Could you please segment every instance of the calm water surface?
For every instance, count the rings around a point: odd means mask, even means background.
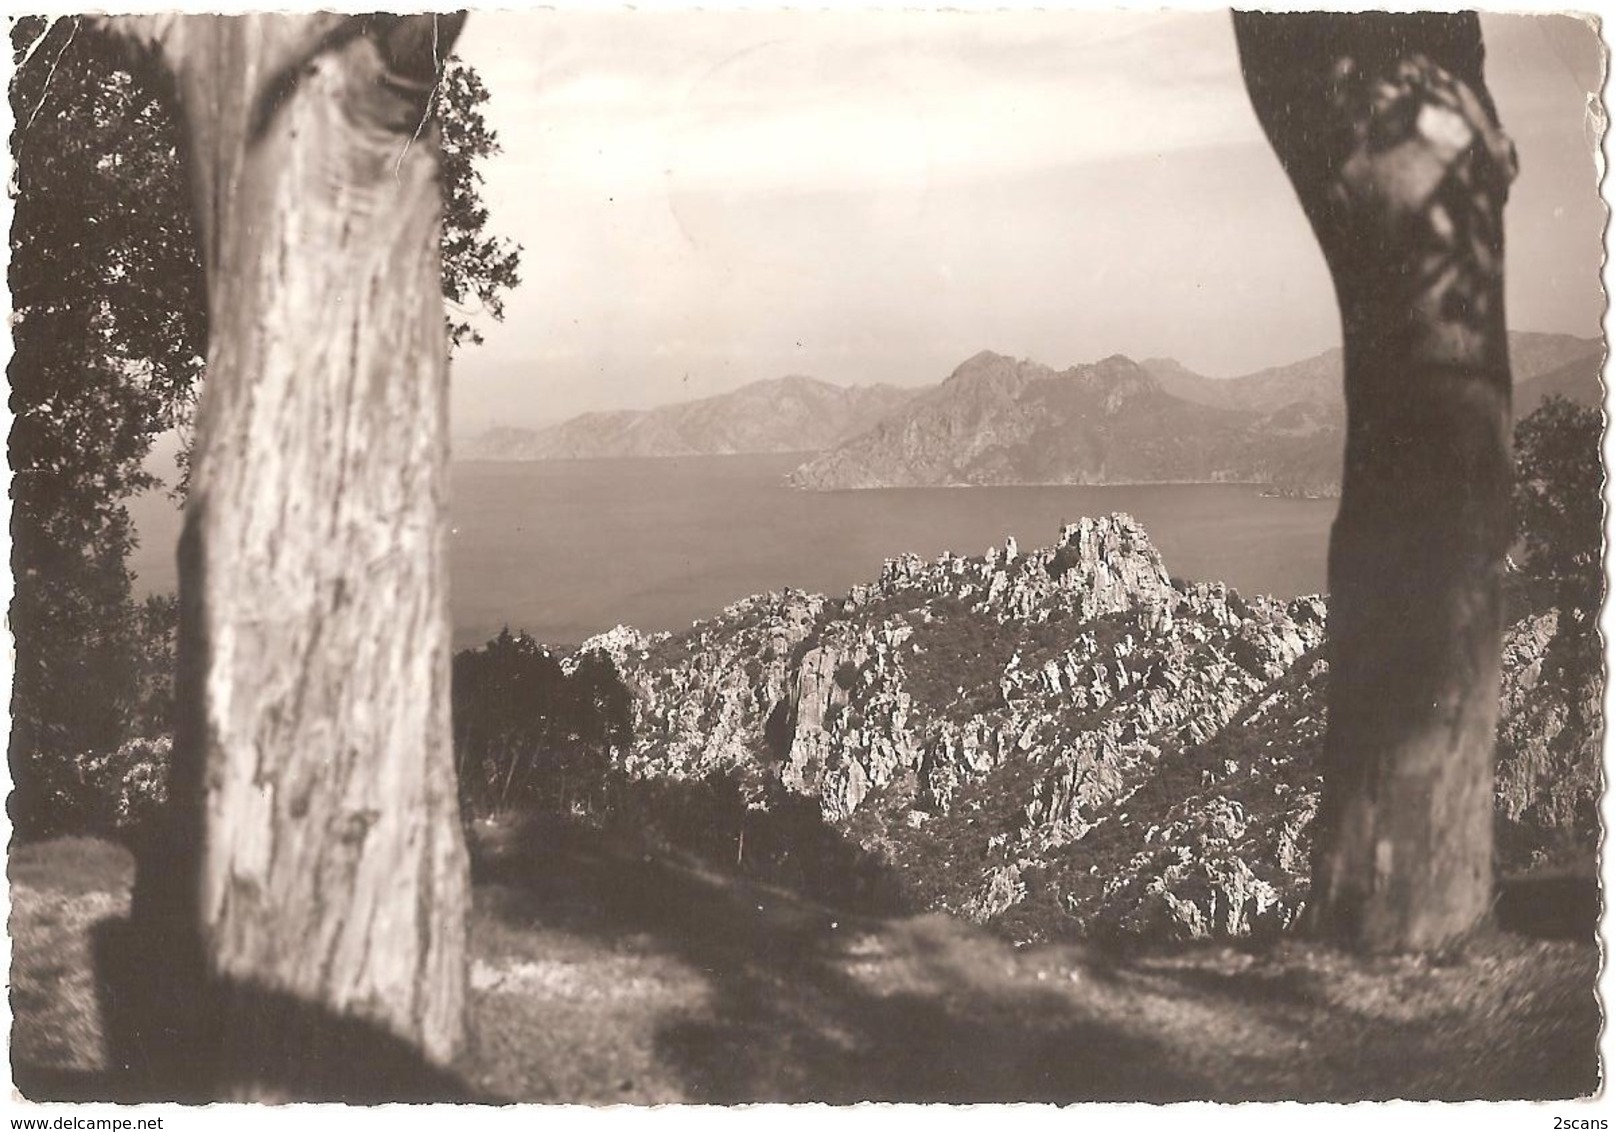
[[[647,630],[679,629],[745,595],[788,586],[834,594],[875,578],[884,558],[911,551],[930,557],[946,550],[977,555],[1012,534],[1025,549],[1050,544],[1065,521],[1124,510],[1143,522],[1174,576],[1225,580],[1241,592],[1288,596],[1324,590],[1327,533],[1336,502],[1262,498],[1250,485],[1181,485],[882,490],[820,493],[792,490],[784,482],[800,456],[750,456],[533,462],[466,462],[455,464],[451,542],[452,604],[457,648],[479,643],[506,625],[566,645],[622,622]],[[179,517],[163,499],[142,499],[133,509],[143,542],[133,561],[142,593],[174,588],[173,548]]]

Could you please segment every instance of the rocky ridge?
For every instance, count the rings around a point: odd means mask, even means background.
[[[1054,545],[1025,552],[1011,540],[978,556],[900,557],[886,561],[877,579],[839,599],[788,590],[744,599],[682,634],[649,637],[621,628],[583,645],[609,653],[634,697],[634,744],[616,758],[633,777],[697,779],[720,773],[741,782],[754,807],[791,794],[815,800],[825,821],[881,863],[915,904],[963,915],[1019,938],[1134,935],[1176,939],[1231,938],[1281,929],[1297,916],[1306,898],[1310,826],[1318,796],[1317,759],[1324,725],[1326,605],[1322,598],[1244,598],[1220,583],[1173,581],[1142,527],[1125,514],[1065,525]],[[1516,626],[1507,640],[1499,809],[1521,846],[1578,840],[1599,796],[1599,742],[1539,668],[1557,626],[1542,616]]]

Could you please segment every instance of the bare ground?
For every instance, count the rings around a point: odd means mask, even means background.
[[[1298,940],[1263,947],[1197,946],[1120,951],[1073,945],[1016,948],[970,925],[940,916],[859,917],[665,854],[626,851],[585,832],[532,827],[481,847],[473,924],[472,1016],[469,1047],[456,1072],[474,1094],[492,1101],[607,1103],[802,1101],[1352,1100],[1394,1098],[1549,1098],[1587,1095],[1598,1087],[1597,947],[1588,932],[1570,940],[1491,928],[1444,960],[1353,957]],[[120,850],[77,840],[12,851],[13,1080],[32,1099],[118,1097],[121,1068],[107,1038],[90,933],[127,914],[132,866]]]

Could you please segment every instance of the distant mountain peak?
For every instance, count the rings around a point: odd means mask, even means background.
[[[959,372],[963,370],[977,368],[998,363],[1004,363],[1015,364],[1017,359],[990,349],[983,349],[968,358],[957,366],[955,372]]]
[[[968,381],[988,375],[1004,374],[1016,371],[1020,366],[1018,359],[986,349],[978,352],[959,364],[945,380],[944,384]]]
[[[1124,370],[1141,370],[1142,368],[1137,362],[1126,355],[1119,353],[1114,353],[1094,363],[1094,368],[1111,371]]]
[[[741,388],[761,389],[776,388],[799,389],[803,388],[824,389],[843,391],[848,388],[807,375],[799,374],[788,374],[777,378],[763,380]]]
[[[1167,374],[1181,374],[1201,377],[1175,358],[1166,357],[1154,357],[1144,358],[1139,362],[1140,366],[1148,371],[1158,375]]]

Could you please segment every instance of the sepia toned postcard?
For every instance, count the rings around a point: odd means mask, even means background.
[[[1519,1128],[1605,1128],[1601,941],[1604,678],[1604,27],[1595,15],[1098,9],[570,8],[445,13],[15,14],[10,25],[10,1062],[13,1127],[185,1128],[201,1118],[297,1119],[286,1103],[481,1105],[475,1119],[552,1119],[528,1106],[1085,1105],[1069,1116],[1175,1122],[1216,1101],[1215,1122],[1382,1114],[1275,1102],[1488,1101],[1420,1110],[1440,1122],[1500,1118]],[[886,1108],[770,1109],[758,1119],[880,1119]]]

